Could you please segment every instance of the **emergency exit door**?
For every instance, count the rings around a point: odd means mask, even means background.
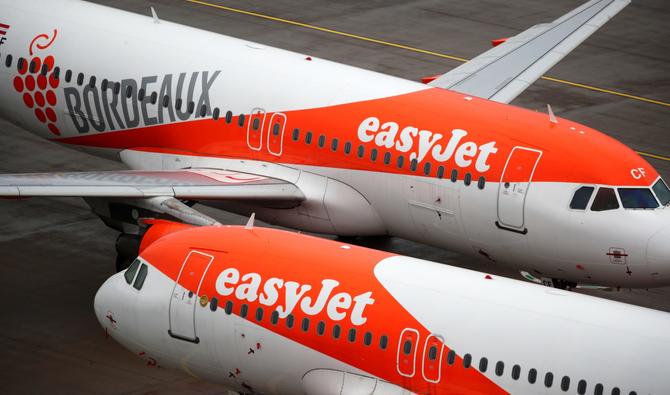
[[[191,250],[184,261],[176,281],[170,298],[169,311],[169,328],[168,333],[173,337],[182,340],[198,343],[199,339],[197,336],[195,318],[195,310],[198,303],[198,296],[203,279],[213,259],[213,256],[197,251]]]
[[[525,204],[527,193],[530,187],[534,172],[543,152],[534,149],[522,147],[515,147],[510,154],[502,174],[498,190],[498,226],[523,233],[526,233],[525,222]]]

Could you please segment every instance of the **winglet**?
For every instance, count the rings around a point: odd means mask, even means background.
[[[248,230],[252,230],[254,225],[255,217],[255,213],[256,212],[252,213],[248,220],[246,226],[245,224],[245,229]]]
[[[153,22],[158,24],[160,21],[155,10],[153,6],[150,6],[153,19]]]
[[[558,122],[552,109],[550,105],[551,104],[547,104],[547,109],[549,117],[550,122],[554,124],[558,124]]]

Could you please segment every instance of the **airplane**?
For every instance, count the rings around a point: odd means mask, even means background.
[[[556,116],[549,106],[547,115],[508,104],[546,71],[627,5],[629,0],[592,0],[550,23],[537,25],[511,38],[496,41],[496,47],[425,84],[386,75],[164,21],[155,10],[144,16],[75,0],[1,0],[5,33],[0,48],[0,116],[50,141],[122,162],[131,170],[123,171],[0,175],[0,196],[8,198],[55,196],[81,196],[106,225],[121,232],[117,241],[117,270],[124,270],[137,256],[141,234],[138,218],[162,216],[198,226],[220,224],[193,205],[197,203],[246,215],[255,212],[263,221],[305,231],[343,236],[389,235],[445,248],[521,271],[525,278],[559,288],[587,285],[645,288],[670,285],[670,189],[656,170],[630,148],[594,129]]]
[[[195,377],[215,382],[242,394],[398,395],[403,394],[557,394],[634,395],[667,394],[670,389],[670,314],[585,295],[287,231],[253,226],[252,220],[245,226],[194,226],[150,218],[139,256],[125,271],[112,275],[99,289],[93,302],[96,316],[108,335],[152,366],[179,369]]]

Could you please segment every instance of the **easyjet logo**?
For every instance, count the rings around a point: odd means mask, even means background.
[[[325,310],[329,318],[334,321],[341,321],[348,317],[353,325],[357,326],[365,323],[367,319],[364,315],[365,308],[375,302],[372,298],[372,292],[367,292],[354,296],[347,292],[335,292],[340,283],[336,280],[324,278],[319,289],[315,289],[310,285],[274,277],[264,280],[260,274],[253,272],[242,274],[236,268],[227,268],[220,273],[216,281],[216,290],[220,295],[225,296],[233,295],[237,300],[252,302],[258,301],[262,305],[274,307],[280,318],[285,318],[297,308],[307,315],[316,315]]]
[[[472,141],[467,141],[468,132],[461,129],[453,129],[450,136],[444,136],[443,134],[421,129],[410,125],[401,128],[399,124],[393,121],[382,122],[376,117],[368,117],[361,122],[358,128],[358,138],[363,142],[374,142],[377,146],[396,150],[402,153],[409,153],[409,159],[421,162],[428,155],[437,162],[445,162],[453,159],[457,166],[464,168],[471,166],[473,162],[476,170],[481,173],[487,172],[490,168],[488,161],[490,155],[495,154],[498,150],[494,141],[479,145]]]

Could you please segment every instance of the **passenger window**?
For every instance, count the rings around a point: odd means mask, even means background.
[[[486,182],[485,177],[481,176],[478,180],[478,181],[477,185],[480,190],[483,190]]]
[[[536,381],[537,377],[537,373],[536,369],[532,368],[531,368],[528,373],[528,382],[532,384],[534,384]]]
[[[175,107],[177,110],[181,110],[182,103],[182,99],[181,98],[177,98],[175,101]]]
[[[663,206],[670,204],[670,190],[663,180],[659,179],[652,187],[658,199]]]
[[[151,100],[151,104],[156,104],[157,102],[157,92],[152,92],[150,100]]]
[[[433,346],[431,346],[429,350],[428,355],[429,360],[434,361],[437,357],[437,348],[434,344]]]
[[[5,63],[6,67],[11,67],[12,61],[12,56],[13,55],[9,54],[6,56]]]
[[[455,363],[455,359],[456,353],[453,351],[455,350],[449,350],[447,354],[447,362],[449,365],[453,365]]]
[[[339,339],[341,334],[341,328],[339,324],[335,324],[333,327],[332,334],[334,339]]]
[[[196,104],[192,101],[188,103],[187,107],[187,111],[189,114],[193,114],[195,105]],[[256,118],[255,121],[258,121],[258,118]],[[258,127],[254,128],[257,129],[257,128]]]
[[[306,332],[309,330],[310,322],[309,318],[303,318],[301,325],[301,329],[305,332]]]
[[[319,335],[323,335],[325,332],[325,323],[324,321],[320,321],[317,325],[317,334]]]
[[[590,186],[583,186],[576,190],[570,203],[570,208],[578,210],[585,210],[595,188]]]
[[[305,143],[309,145],[312,141],[312,132],[308,131],[305,136]]]
[[[336,151],[338,147],[338,138],[337,140],[336,138],[332,140],[331,145],[331,149],[332,151]]]
[[[325,144],[326,138],[323,134],[319,136],[317,142],[319,148],[323,148]]]
[[[205,117],[207,113],[207,109],[206,105],[202,105],[200,109],[200,117]]]
[[[404,157],[403,155],[399,155],[397,159],[397,166],[398,168],[402,168],[404,164]]]
[[[225,305],[225,306],[224,310],[226,314],[230,315],[232,313],[233,309],[233,302],[231,301],[227,301]]]
[[[81,86],[83,83],[84,79],[84,75],[83,73],[79,73],[77,77],[77,85]]]
[[[504,372],[504,364],[502,361],[498,361],[495,368],[495,374],[498,376],[502,376]]]
[[[243,127],[245,123],[245,116],[244,114],[240,114],[238,117],[238,125],[239,127]]]
[[[128,284],[131,284],[134,278],[140,263],[140,262],[137,258],[126,270],[124,274],[125,279]]]
[[[232,116],[233,116],[231,111],[227,111],[225,115],[225,120],[227,124],[230,124],[232,121]]]
[[[620,395],[620,393],[621,393],[619,388],[615,387],[614,387],[611,392],[611,395]]]
[[[260,126],[260,119],[258,118],[254,118],[252,121],[252,129],[254,130],[258,130]],[[325,141],[325,137],[324,136],[320,136],[323,137]],[[321,146],[323,146],[323,143],[321,143]],[[189,107],[190,109],[190,105],[189,103]],[[190,113],[190,110],[189,111]]]
[[[560,385],[562,390],[567,392],[569,390],[570,384],[570,379],[568,376],[564,376],[561,381],[561,383]]]
[[[618,188],[618,191],[623,207],[629,209],[653,209],[659,207],[659,205],[650,189],[646,188]]]
[[[248,314],[248,305],[246,304],[242,304],[241,307],[240,311],[240,315],[242,318],[246,318]]]
[[[437,170],[437,178],[442,179],[444,176],[445,170],[444,166],[439,166]]]
[[[365,153],[365,149],[363,145],[359,145],[357,149],[357,154],[358,158],[363,158]]]
[[[286,318],[286,325],[289,329],[293,328],[294,324],[294,316],[291,314],[289,314]]]
[[[465,174],[464,178],[464,182],[465,186],[469,186],[471,183],[472,177],[470,173],[469,172]]]
[[[591,211],[603,211],[615,209],[620,208],[613,188],[605,188],[601,187],[598,190],[591,207]]]
[[[89,86],[92,88],[96,87],[95,86],[96,81],[96,77],[95,76],[91,76],[89,82]]]
[[[411,353],[412,347],[412,343],[410,340],[406,340],[403,345],[403,352],[405,355],[409,355]]]
[[[168,95],[164,95],[162,103],[163,107],[167,108],[169,104],[170,100]]]
[[[458,171],[457,169],[453,169],[450,176],[450,180],[455,183],[458,179]]]
[[[371,151],[371,153],[370,158],[372,162],[375,162],[377,158],[378,154],[378,150],[375,148],[374,147]]]
[[[121,84],[118,82],[117,81],[114,85],[113,92],[116,96],[117,95],[120,93]]]
[[[220,114],[220,110],[218,107],[214,109],[213,112],[212,116],[215,121],[219,119]]]
[[[380,341],[379,346],[382,350],[385,350],[387,348],[388,344],[388,338],[385,334],[380,337]]]
[[[41,75],[46,76],[48,72],[49,66],[47,64],[43,64],[40,73]]]
[[[387,151],[384,155],[384,164],[387,165],[390,163],[391,159],[391,154],[388,152]]]
[[[423,171],[426,176],[430,175],[431,169],[431,164],[430,162],[426,162],[424,165]]]
[[[264,315],[264,311],[262,307],[258,307],[256,311],[255,317],[258,322],[262,321]]]
[[[518,380],[520,376],[520,371],[521,369],[519,365],[514,365],[512,369],[512,373],[511,375],[514,380]]]
[[[418,165],[418,161],[416,159],[412,159],[410,162],[410,169],[413,173],[414,172],[417,170]]]
[[[482,373],[486,372],[488,364],[488,362],[487,358],[484,357],[480,359],[479,365],[479,369]]]
[[[126,91],[126,96],[127,98],[131,98],[132,94],[132,86],[128,85]]]
[[[141,87],[138,91],[138,97],[137,97],[139,101],[143,101],[145,97],[145,90],[142,88]]]
[[[56,66],[52,74],[54,79],[58,80],[60,75],[60,67]]]
[[[351,328],[348,333],[348,341],[354,343],[356,339],[356,330],[355,328]]]
[[[279,317],[279,314],[276,310],[272,312],[270,320],[273,325],[276,325],[278,321]]]
[[[65,80],[68,84],[71,81],[72,75],[73,74],[71,70],[69,69],[68,69],[65,74]]]
[[[579,381],[577,387],[577,392],[579,395],[583,395],[586,393],[587,385],[586,381],[582,379],[582,380]]]
[[[352,148],[352,144],[350,142],[346,142],[344,146],[344,153],[348,155],[349,154],[350,154]]]
[[[145,281],[147,273],[147,266],[143,263],[140,267],[139,272],[137,276],[133,285],[134,289],[141,290]]]
[[[280,132],[280,127],[281,127],[280,123],[275,123],[273,126],[272,132],[274,136],[278,136]]]
[[[472,358],[470,354],[465,354],[463,358],[463,367],[466,368],[470,368],[472,360]]]
[[[25,73],[25,70],[23,70],[25,65],[26,60],[22,57],[19,57],[17,63],[16,62],[17,71],[20,73]],[[9,67],[9,65],[6,66]]]
[[[553,375],[551,372],[547,372],[545,376],[544,383],[547,388],[549,388],[552,386],[553,382]]]
[[[213,297],[210,302],[210,306],[209,306],[211,311],[214,312],[215,312],[218,306],[218,299],[215,297]]]
[[[296,128],[293,130],[292,137],[293,141],[297,141],[299,140],[299,136],[300,132],[298,128]]]
[[[372,333],[370,332],[366,332],[364,336],[364,345],[369,346],[372,342]]]
[[[603,385],[599,383],[594,387],[594,395],[602,395],[604,390]]]
[[[37,64],[35,59],[34,59],[30,62],[29,67],[30,74],[31,73],[35,73],[35,72],[37,68]]]

